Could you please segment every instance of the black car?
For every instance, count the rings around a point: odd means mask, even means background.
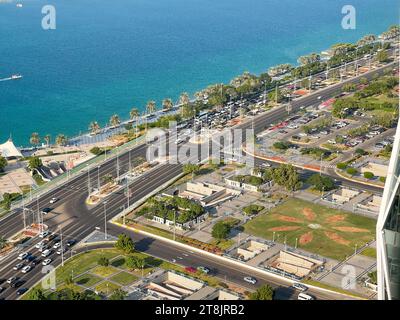
[[[36,256],[32,255],[28,256],[26,259],[26,261],[31,262],[35,260],[36,258]]]
[[[37,258],[31,262],[31,267],[35,267],[37,265],[41,263],[41,259]]]
[[[0,293],[1,293],[6,289],[4,287],[0,287]]]
[[[42,214],[46,215],[54,209],[50,208],[46,207],[48,208],[44,208],[41,210]]]
[[[24,282],[25,281],[19,280],[17,281],[16,281],[11,284],[10,285],[11,288],[17,288],[21,286]]]
[[[57,234],[51,234],[51,235],[47,237],[48,241],[51,241],[59,237],[59,235]]]
[[[66,242],[67,246],[71,247],[72,246],[76,243],[76,240],[72,239],[70,240],[69,240]]]
[[[16,293],[18,295],[22,295],[29,290],[26,288],[21,288],[17,290]]]

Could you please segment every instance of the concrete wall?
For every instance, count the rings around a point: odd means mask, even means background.
[[[256,256],[256,253],[247,250],[242,248],[238,248],[237,250],[237,254],[242,255],[245,261],[246,261]]]
[[[367,165],[361,168],[361,173],[368,172],[372,172],[375,176],[382,177],[386,177],[387,175],[388,170],[388,166],[386,165],[370,162]]]

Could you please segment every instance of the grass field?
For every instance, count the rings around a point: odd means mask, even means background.
[[[118,272],[118,269],[114,268],[110,266],[98,266],[96,267],[90,271],[91,273],[99,276],[105,278],[105,277],[109,277],[114,274]]]
[[[376,249],[374,248],[367,248],[361,252],[361,256],[362,255],[376,259],[377,255]]]
[[[123,286],[129,285],[130,284],[137,280],[138,278],[130,273],[126,272],[123,271],[115,275],[110,278],[111,280],[118,283]]]
[[[98,261],[100,257],[105,257],[111,260],[121,254],[118,250],[114,249],[105,249],[103,250],[97,250],[84,253],[77,255],[71,259],[62,267],[57,268],[56,272],[57,280],[57,284],[63,283],[66,279],[72,275],[78,275],[90,270],[98,266]]]
[[[248,222],[244,227],[246,233],[261,237],[267,239],[272,239],[275,233],[275,241],[283,243],[285,238],[288,245],[295,246],[297,238],[297,246],[308,251],[339,260],[343,260],[347,256],[353,253],[356,245],[359,247],[375,238],[375,220],[308,202],[292,198],[272,210],[267,214],[262,214]]]
[[[121,287],[112,282],[108,281],[103,281],[103,282],[96,286],[95,289],[97,292],[101,292],[106,295],[108,295],[110,294],[117,289],[120,289]]]
[[[96,284],[102,280],[102,278],[96,276],[88,273],[82,275],[77,278],[74,279],[74,282],[79,285],[85,286],[86,287],[90,287]]]

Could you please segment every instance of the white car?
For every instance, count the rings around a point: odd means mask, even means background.
[[[251,277],[247,276],[249,277],[244,277],[244,281],[245,281],[251,284],[255,285],[257,282],[257,280],[255,278]]]
[[[19,269],[23,268],[24,264],[22,263],[21,263],[17,264],[17,265],[13,267],[13,270],[21,270]]]
[[[44,238],[50,234],[50,232],[48,231],[44,231],[40,233],[39,236],[40,238]]]
[[[53,245],[53,249],[56,249],[60,247],[61,246],[61,242],[58,242]]]
[[[294,282],[293,287],[296,289],[302,292],[307,291],[308,289],[308,287],[300,283],[295,283]]]
[[[43,256],[41,257],[47,257],[53,252],[49,249],[45,249],[47,250],[43,251],[41,255]]]
[[[36,250],[37,249],[40,249],[42,247],[46,245],[46,244],[43,240],[41,241],[35,245]]]
[[[271,167],[271,164],[270,164],[266,162],[261,165],[264,167]]]
[[[9,284],[11,284],[17,281],[17,277],[12,277],[8,279],[7,282]]]
[[[58,200],[59,199],[54,197],[48,202],[51,204],[53,204],[57,202]]]
[[[27,252],[23,252],[25,253],[21,253],[18,257],[18,260],[23,260],[29,256],[29,253]]]
[[[298,300],[314,300],[316,299],[312,296],[304,293],[300,293],[298,296]]]
[[[49,259],[45,259],[42,263],[43,266],[45,266],[49,265],[52,261],[52,259],[48,258]]]
[[[21,272],[24,273],[28,273],[31,269],[31,267],[32,266],[28,265],[24,267]]]
[[[62,248],[58,249],[56,253],[57,255],[61,255],[63,253],[67,251],[67,248],[63,247],[65,248]]]

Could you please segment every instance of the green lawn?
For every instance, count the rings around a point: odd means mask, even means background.
[[[63,266],[57,268],[56,273],[57,280],[57,284],[63,283],[66,279],[72,275],[75,276],[83,273],[97,266],[99,258],[103,256],[111,260],[121,254],[117,249],[102,249],[100,250],[95,250],[76,255]]]
[[[78,277],[79,278],[74,278],[74,282],[79,285],[81,285],[88,288],[98,283],[103,279],[89,273],[87,273],[85,274]]]
[[[111,280],[118,283],[123,286],[129,285],[138,279],[136,276],[124,271],[121,272],[115,275],[110,278]]]
[[[376,249],[374,248],[367,248],[365,249],[361,252],[361,256],[362,255],[376,259],[377,255]]]
[[[106,278],[118,272],[118,269],[115,268],[111,266],[98,266],[96,267],[90,271],[91,273],[100,277]]]
[[[111,293],[117,289],[121,288],[121,286],[115,284],[109,281],[104,281],[95,287],[95,292],[96,290],[99,294],[101,292],[107,295],[111,294]]]
[[[321,255],[339,260],[343,259],[354,251],[355,245],[359,247],[373,239],[375,235],[375,220],[319,205],[297,199],[291,198],[279,206],[273,209],[267,214],[262,214],[248,222],[244,227],[246,233],[267,239],[272,239],[275,231],[275,241],[283,243],[285,238],[288,245],[294,246],[297,238],[298,247]]]
[[[143,270],[143,274],[146,275],[150,272],[152,272],[154,267],[159,267],[162,262],[162,260],[154,258],[145,254],[138,252],[134,252],[136,253],[130,254],[130,256],[134,256],[139,258],[143,258],[145,261],[145,266]],[[110,262],[111,266],[123,269],[133,273],[138,276],[141,276],[142,272],[142,270],[137,271],[131,270],[127,267],[126,262],[126,258],[128,257],[122,256],[116,258]]]

